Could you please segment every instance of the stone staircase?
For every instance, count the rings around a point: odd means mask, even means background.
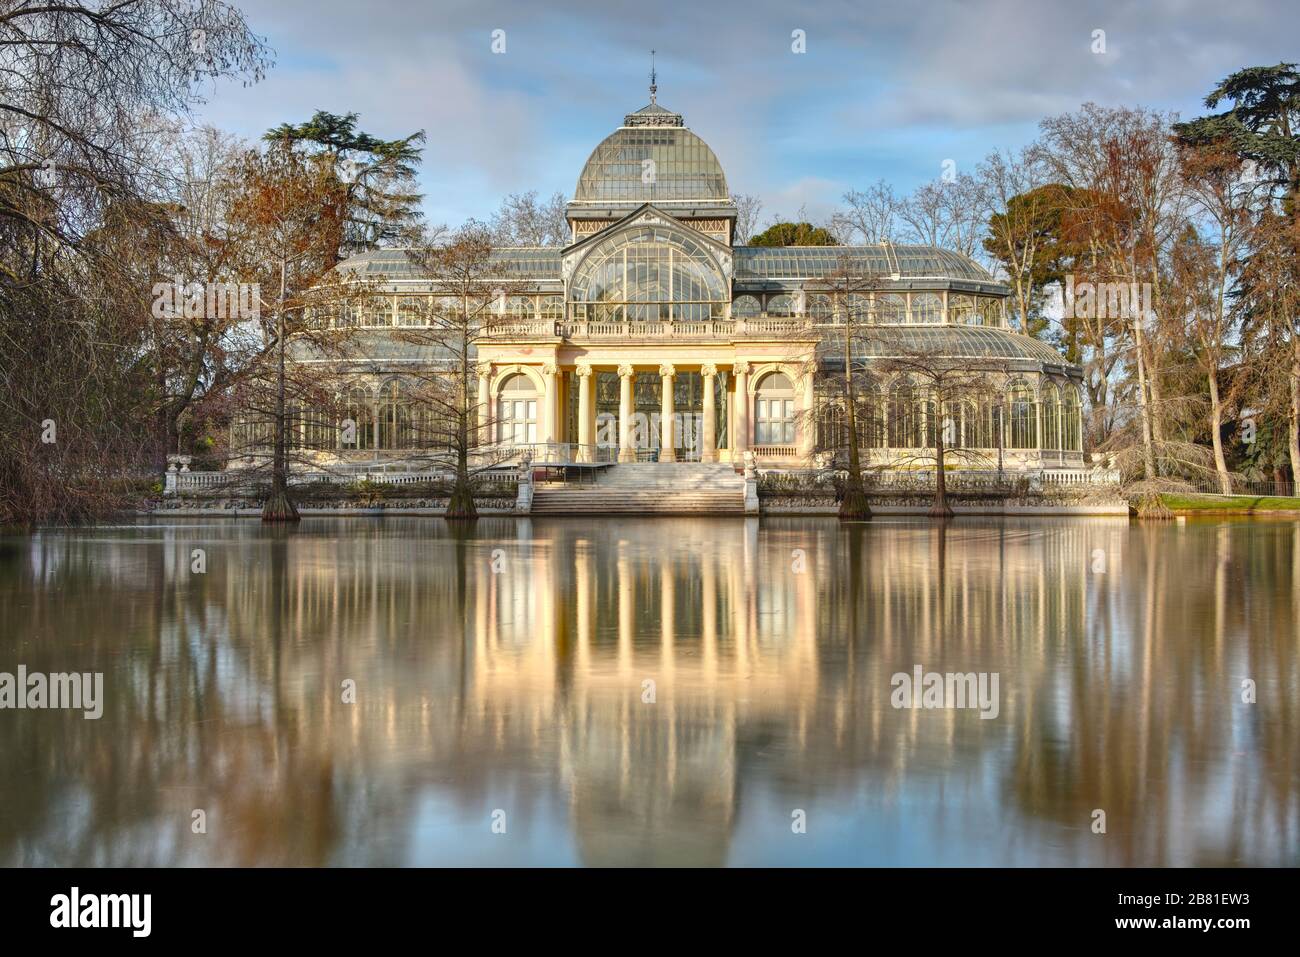
[[[532,515],[685,514],[744,514],[744,479],[728,464],[682,463],[626,463],[613,466],[601,472],[595,484],[538,485],[534,492],[531,511]]]

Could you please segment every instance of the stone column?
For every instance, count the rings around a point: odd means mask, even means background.
[[[672,364],[665,363],[660,366],[661,386],[660,462],[675,462],[674,421],[674,390],[675,368]]]
[[[714,392],[717,369],[714,363],[706,363],[701,368],[703,401],[701,455],[701,462],[717,462],[716,437],[716,412]]]
[[[478,421],[478,443],[483,446],[492,442],[492,420],[494,419],[490,393],[490,381],[492,366],[490,362],[482,362],[477,364],[478,384],[477,413]]]
[[[577,462],[591,462],[595,460],[593,381],[593,370],[590,365],[583,363],[576,366],[576,374],[579,384],[578,440]]]
[[[548,362],[543,365],[542,370],[544,379],[543,418],[543,431],[542,440],[547,443],[553,443],[557,441],[557,384],[558,366],[553,362]]]
[[[633,444],[632,419],[634,412],[633,392],[634,372],[632,365],[624,363],[617,368],[620,379],[619,438],[619,462],[636,462],[636,454]]]
[[[813,369],[810,367],[804,370],[802,381],[802,414],[796,417],[797,453],[804,465],[809,464],[813,454],[816,434],[816,406]]]
[[[735,362],[733,368],[735,383],[733,420],[735,424],[735,435],[732,441],[732,463],[743,461],[743,454],[750,446],[748,379],[750,368],[748,362]]]

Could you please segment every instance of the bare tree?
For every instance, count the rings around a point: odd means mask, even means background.
[[[435,360],[429,369],[416,373],[420,382],[412,397],[412,407],[425,410],[423,415],[412,421],[412,455],[430,466],[451,470],[454,476],[446,517],[450,519],[474,519],[477,514],[473,495],[475,474],[500,463],[516,451],[493,443],[494,423],[491,400],[481,401],[478,390],[478,347],[504,332],[511,322],[505,307],[523,288],[495,254],[489,227],[471,220],[450,234],[446,241],[422,243],[407,253],[420,276],[428,281],[433,293],[420,303],[400,338],[432,354]]]
[[[336,322],[332,330],[321,328],[317,311],[329,303],[341,309],[365,293],[356,283],[347,283],[333,265],[343,226],[341,184],[328,158],[307,156],[282,142],[246,154],[239,173],[230,216],[238,231],[237,242],[243,257],[238,274],[256,278],[258,340],[247,359],[240,384],[241,404],[257,430],[264,422],[271,432],[270,493],[263,506],[263,521],[296,521],[299,517],[289,491],[290,456],[298,445],[292,429],[302,408],[320,403],[313,386],[316,370],[291,362],[290,342],[320,350],[341,349],[350,324]],[[257,445],[264,435],[256,430],[249,440]]]
[[[862,450],[863,424],[871,420],[871,411],[864,406],[875,393],[872,387],[873,377],[867,358],[867,344],[873,334],[870,297],[882,285],[882,277],[865,266],[862,260],[847,254],[840,257],[836,267],[824,280],[824,288],[831,301],[833,326],[824,332],[822,345],[828,359],[833,354],[835,364],[840,366],[837,374],[823,378],[824,401],[844,416],[844,427],[838,436],[828,431],[822,441],[838,441],[846,456],[847,474],[839,511],[840,520],[862,520],[871,516],[863,475]],[[806,428],[815,428],[815,422],[807,422]]]
[[[1163,332],[1162,255],[1184,218],[1185,199],[1177,154],[1170,135],[1170,116],[1140,109],[1105,108],[1089,103],[1076,113],[1043,120],[1042,155],[1054,179],[1076,188],[1079,207],[1070,211],[1095,256],[1096,269],[1102,280],[1135,290],[1144,286],[1151,290],[1151,311],[1130,302],[1122,317],[1128,323],[1139,420],[1142,472],[1149,481],[1161,471],[1157,460],[1165,448],[1159,343],[1151,340]]]
[[[1203,227],[1204,240],[1190,226],[1174,245],[1171,258],[1172,288],[1167,300],[1181,322],[1181,329],[1208,387],[1210,407],[1209,433],[1221,492],[1231,494],[1232,485],[1222,440],[1224,408],[1220,377],[1235,347],[1242,311],[1230,296],[1239,276],[1259,184],[1245,174],[1244,163],[1236,153],[1222,145],[1208,144],[1182,149],[1183,176],[1190,201],[1190,211]]]
[[[556,192],[548,200],[539,201],[536,190],[507,196],[491,219],[488,227],[493,245],[499,247],[524,246],[543,247],[561,247],[570,244],[570,231],[565,213],[566,199],[562,193]]]
[[[746,245],[757,231],[763,204],[761,199],[755,196],[746,194],[732,194],[731,198],[736,207],[737,216],[732,241],[734,245]]]
[[[895,241],[898,220],[902,203],[886,180],[881,179],[863,191],[850,190],[842,195],[843,207],[832,216],[833,231],[846,243],[876,244]]]
[[[891,417],[902,417],[914,434],[915,446],[903,454],[901,465],[923,464],[935,469],[935,497],[931,512],[933,517],[946,518],[954,515],[948,501],[946,469],[949,457],[965,462],[982,461],[982,454],[971,448],[967,433],[992,426],[991,420],[980,423],[979,418],[991,411],[994,396],[990,370],[965,358],[946,357],[910,344],[906,333],[896,328],[880,327],[873,331],[873,352],[877,355],[876,370],[881,377],[904,376],[910,388],[902,402],[908,407],[889,410]]]
[[[961,173],[949,180],[939,179],[921,185],[899,206],[898,215],[906,227],[906,237],[920,244],[955,250],[973,258],[982,254],[981,244],[986,226],[988,205],[982,184],[969,174]]]

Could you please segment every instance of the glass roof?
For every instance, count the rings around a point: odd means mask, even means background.
[[[493,249],[491,257],[501,263],[504,272],[520,279],[561,280],[561,250],[553,247],[504,247]],[[422,279],[404,249],[384,249],[353,257],[341,263],[338,268],[358,272],[369,279]]]
[[[869,328],[855,347],[855,353],[871,358],[904,358],[922,353],[943,358],[979,358],[1025,360],[1059,366],[1067,364],[1061,354],[1049,343],[1006,330],[984,327],[938,326],[883,326]],[[842,338],[830,327],[822,327],[824,345]]]
[[[858,269],[887,278],[897,271],[901,278],[942,278],[993,282],[992,277],[974,261],[957,252],[926,246],[886,246],[878,244],[867,246],[738,247],[734,249],[736,278],[797,280],[823,277],[835,271],[846,257]]]
[[[643,202],[695,200],[713,203],[729,201],[729,193],[723,170],[716,156],[707,144],[690,130],[677,126],[645,125],[618,129],[595,148],[582,171],[574,195],[574,202]]]

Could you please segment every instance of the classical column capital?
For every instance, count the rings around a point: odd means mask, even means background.
[[[710,377],[716,376],[718,371],[715,363],[706,363],[701,366],[701,376]]]
[[[575,370],[576,375],[582,378],[590,377],[594,371],[591,365],[587,363],[577,363]]]
[[[735,375],[747,375],[751,370],[750,363],[743,361],[740,361],[733,363],[733,371]]]
[[[493,367],[491,362],[484,361],[476,364],[476,369],[477,375],[481,378],[490,378]]]
[[[676,375],[675,367],[670,363],[662,363],[659,368],[659,373],[661,377],[672,377]]]
[[[628,378],[634,375],[634,368],[632,364],[628,363],[623,363],[618,366],[618,375],[622,378]]]
[[[557,374],[559,370],[558,365],[554,362],[545,362],[542,367],[542,371],[544,375],[553,375]]]

